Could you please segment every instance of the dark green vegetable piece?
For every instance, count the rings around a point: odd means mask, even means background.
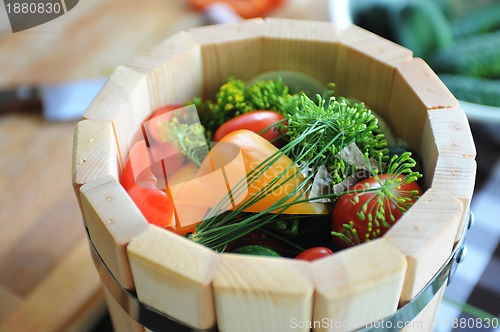
[[[289,99],[293,98],[289,93],[289,88],[285,85],[281,79],[261,81],[257,81],[249,86],[242,80],[233,78],[229,78],[228,82],[222,85],[216,94],[214,100],[208,100],[204,101],[200,98],[196,98],[187,104],[195,104],[200,114],[200,119],[206,130],[207,141],[211,141],[213,135],[220,126],[227,121],[239,115],[255,110],[272,110],[279,113],[283,113],[282,103]]]
[[[389,155],[389,159],[393,158],[395,156],[400,156],[404,153],[410,152],[411,156],[415,163],[415,165],[412,170],[419,173],[423,173],[422,163],[421,159],[414,151],[409,148],[405,146],[390,146],[388,147]]]
[[[475,34],[489,32],[500,28],[500,3],[483,7],[482,7],[457,19],[451,20],[451,27],[454,38],[461,38]]]
[[[250,246],[246,246],[238,248],[231,252],[233,252],[233,253],[250,255],[265,256],[278,257],[282,257],[279,253],[275,251],[264,246],[258,245],[248,245]]]
[[[477,77],[490,78],[500,77],[500,31],[478,35],[457,41],[453,46],[437,53],[429,59],[430,66],[437,72],[442,73],[448,73],[465,75]]]
[[[445,49],[453,44],[453,38],[449,22],[441,11],[437,4],[430,0],[410,0],[402,2],[406,4],[400,10],[395,10],[393,14],[394,18],[397,37],[397,42],[406,47],[412,50],[415,56],[426,58],[435,50]],[[399,4],[399,1],[394,2]]]
[[[458,99],[474,103],[500,107],[500,79],[494,80],[477,78],[459,75],[449,75],[442,74],[439,77],[448,88]]]

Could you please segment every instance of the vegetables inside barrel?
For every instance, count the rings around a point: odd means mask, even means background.
[[[413,58],[410,51],[353,25],[343,30],[328,22],[265,19],[189,30],[178,34],[124,66],[118,67],[84,115],[76,130],[73,179],[91,244],[106,292],[113,321],[126,325],[125,331],[138,324],[151,330],[214,329],[225,331],[311,331],[311,325],[325,321],[342,330],[354,330],[385,317],[394,316],[430,284],[449,257],[465,223],[473,190],[475,169],[475,150],[468,122],[456,99],[422,59]],[[121,302],[123,295],[157,315],[163,325],[159,327]],[[433,318],[444,286],[419,316]],[[123,291],[117,295],[109,284],[110,274]],[[314,325],[313,331],[328,331],[329,327]],[[181,325],[167,328],[174,321]]]
[[[361,101],[336,95],[334,84],[320,86],[307,77],[291,86],[279,76],[273,79],[246,81],[232,77],[210,98],[195,98],[182,105],[165,105],[155,110],[131,140],[131,149],[121,180],[122,185],[149,222],[220,252],[316,259],[383,236],[423,193],[418,179],[422,178],[420,161],[403,140],[396,138],[387,124]],[[315,86],[315,92],[302,88]],[[307,255],[311,251],[319,254]]]

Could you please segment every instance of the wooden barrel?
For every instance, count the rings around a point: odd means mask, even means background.
[[[277,19],[254,19],[235,24],[209,26],[178,33],[125,65],[118,67],[85,113],[75,132],[73,167],[73,182],[97,266],[100,271],[114,327],[119,331],[163,330],[168,331],[214,330],[229,331],[310,331],[353,330],[393,315],[416,297],[435,277],[446,266],[467,221],[476,172],[475,149],[467,118],[454,97],[422,59],[412,57],[411,51],[355,26],[340,30],[332,23]],[[117,180],[128,155],[128,138],[155,108],[168,104],[178,104],[197,96],[211,96],[231,75],[248,81],[261,73],[276,70],[294,70],[308,75],[323,83],[336,82],[337,94],[362,100],[385,119],[397,135],[422,157],[425,193],[384,237],[340,252],[327,258],[311,263],[298,260],[216,253],[194,242],[148,223]],[[431,295],[432,299],[413,321],[423,323],[407,325],[406,329],[432,330],[432,321],[446,286],[441,282]]]

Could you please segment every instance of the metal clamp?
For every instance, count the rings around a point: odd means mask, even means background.
[[[109,270],[96,249],[87,230],[90,250],[95,265],[103,284],[123,310],[133,319],[148,329],[152,331],[203,332],[216,332],[217,329],[202,330],[191,327],[149,306],[138,299],[136,293],[122,287]],[[378,326],[359,329],[357,331],[367,332],[396,331],[400,330],[398,322],[408,322],[413,320],[427,305],[434,297],[444,284],[448,285],[454,274],[458,265],[465,259],[467,249],[464,243],[467,232],[473,224],[474,220],[473,212],[469,213],[469,221],[464,226],[460,237],[451,254],[441,268],[422,290],[409,302],[397,310],[394,314],[377,322],[384,322],[384,324],[367,324],[370,326]]]
[[[468,222],[464,224],[461,235],[452,252],[443,265],[434,276],[413,299],[398,309],[395,313],[390,316],[378,321],[385,323],[377,324],[366,324],[370,327],[358,329],[357,331],[368,332],[393,332],[401,330],[399,322],[409,322],[415,319],[418,315],[434,297],[444,284],[448,286],[459,264],[464,261],[466,255],[467,249],[464,244],[467,232],[474,223],[474,216],[470,210]]]

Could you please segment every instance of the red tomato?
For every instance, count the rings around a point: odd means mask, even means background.
[[[214,137],[214,141],[218,142],[226,135],[237,130],[246,129],[258,133],[272,125],[276,124],[284,118],[282,115],[274,111],[258,110],[242,114],[226,122],[219,127],[215,133]],[[282,145],[277,128],[275,126],[270,128],[261,134],[262,137],[276,145]]]
[[[128,190],[137,183],[148,182],[155,184],[157,183],[157,179],[151,169],[151,164],[149,156],[148,148],[145,141],[143,140],[135,143],[130,150],[126,164],[122,174],[121,173],[120,182],[126,191]]]
[[[165,188],[164,174],[163,170],[162,159],[164,162],[164,166],[168,176],[172,174],[184,163],[185,157],[174,144],[166,142],[152,142],[151,146],[147,146],[146,141],[143,139],[135,142],[131,149],[124,169],[119,181],[126,190],[127,190],[135,184],[139,184],[142,182],[148,182],[159,185],[160,189]]]
[[[147,134],[148,139],[153,138],[155,142],[161,143],[161,138],[160,132],[161,134],[162,128],[160,122],[163,121],[167,121],[171,119],[173,115],[164,115],[172,111],[184,106],[175,104],[173,105],[169,105],[161,107],[155,110],[150,116],[146,122],[145,130]],[[159,121],[155,121],[155,118],[158,118]]]
[[[314,247],[305,250],[298,255],[297,254],[296,259],[300,259],[309,261],[313,261],[333,254],[333,253],[329,248],[323,247]]]
[[[332,231],[338,233],[342,233],[344,237],[334,235],[333,238],[335,244],[340,248],[345,248],[377,238],[385,234],[387,231],[418,198],[422,194],[422,190],[416,182],[406,183],[403,176],[391,174],[380,174],[377,179],[372,177],[361,181],[349,189],[351,191],[356,190],[357,192],[342,195],[336,202],[332,211]]]
[[[226,4],[232,8],[238,15],[246,19],[267,16],[266,14],[282,4],[283,0],[240,0],[236,1],[232,0],[190,0],[190,5],[194,8],[199,11],[203,11],[209,6],[221,2]]]
[[[174,115],[172,111],[181,108],[183,105],[168,105],[160,108],[153,112],[149,118],[144,124],[144,131],[148,140],[153,164],[162,160],[163,160],[167,175],[173,174],[183,163],[185,159],[179,148],[172,142],[162,142],[161,137],[162,127],[161,122],[166,121],[170,121]]]
[[[149,223],[154,224],[160,227],[170,227],[175,225],[174,209],[174,205],[173,203],[166,193],[152,185],[146,185],[142,187],[138,185],[134,185],[127,191],[129,195]]]
[[[167,177],[171,175],[181,166],[182,166],[185,160],[185,156],[181,153],[178,147],[172,143],[166,142],[162,142],[158,143],[154,142],[150,147],[151,156],[153,164],[160,163],[163,159],[166,173],[167,173]]]

